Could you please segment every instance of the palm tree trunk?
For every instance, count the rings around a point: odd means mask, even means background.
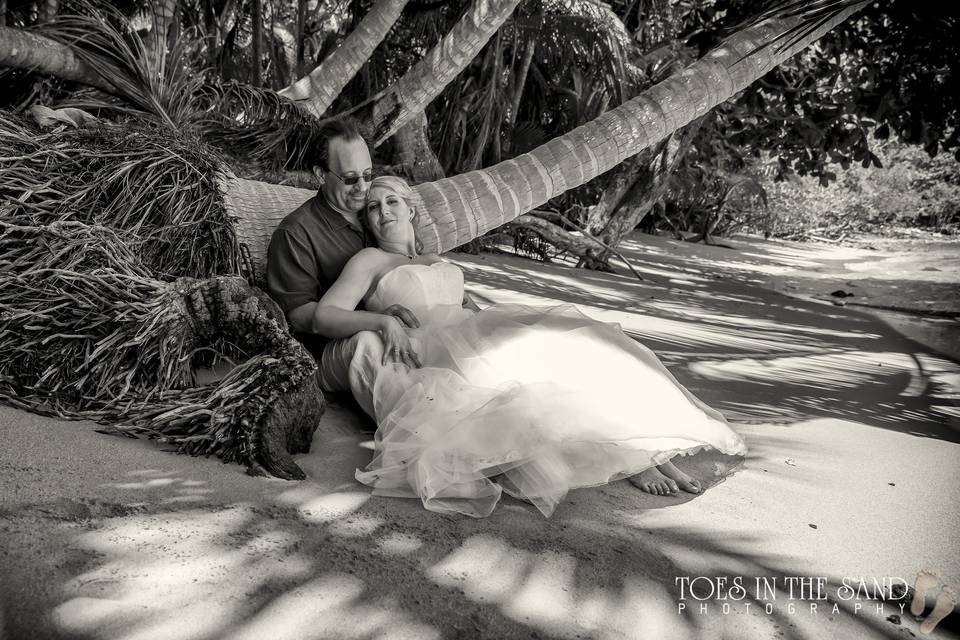
[[[88,66],[66,45],[35,33],[13,28],[0,26],[0,66],[31,70],[52,75],[62,79],[78,82],[109,91],[113,90],[110,84],[103,80],[93,69]]]
[[[648,167],[651,162],[656,162],[659,158],[660,150],[647,149],[626,160],[616,167],[607,178],[600,198],[596,205],[590,210],[584,226],[591,234],[598,234],[603,230],[612,215],[620,206],[624,198],[640,178],[640,174]]]
[[[415,115],[425,110],[427,106],[476,56],[512,13],[520,0],[474,0],[466,13],[444,38],[418,63],[386,91],[385,95],[374,104],[371,122],[374,133],[374,145],[380,145]]]
[[[446,252],[530,211],[555,196],[588,181],[661,140],[728,99],[870,3],[866,0],[852,3],[786,47],[764,46],[804,22],[802,17],[772,18],[744,29],[692,65],[592,121],[527,153],[488,168],[416,186],[420,204],[420,235],[426,252]],[[227,205],[238,218],[238,236],[247,244],[254,262],[262,268],[270,235],[282,217],[313,195],[311,191],[225,177],[222,185]],[[67,79],[97,83],[97,78],[65,46],[42,37],[9,28],[0,28],[0,64],[43,71]]]
[[[368,59],[399,17],[408,0],[378,0],[370,11],[339,47],[311,72],[279,92],[283,96],[295,101],[303,108],[319,118]],[[302,34],[298,41],[302,42]]]
[[[426,115],[421,113],[401,128],[394,137],[395,151],[395,164],[403,166],[402,171],[411,177],[413,184],[444,178],[444,172],[434,152],[430,146],[427,129],[428,125]]]
[[[672,139],[653,166],[646,168],[650,175],[642,180],[637,180],[624,196],[621,202],[599,235],[601,242],[613,247],[618,246],[624,237],[633,230],[653,207],[665,194],[669,186],[671,176],[690,147],[701,123],[697,120],[681,132],[674,145]]]
[[[746,28],[695,63],[598,118],[527,153],[485,169],[418,185],[415,189],[421,201],[419,234],[426,252],[444,252],[465,243],[533,209],[557,195],[582,184],[664,138],[724,102],[867,5],[867,1],[853,3],[785,49],[758,46],[775,41],[778,36],[801,23],[801,18],[770,19]],[[314,194],[310,191],[233,178],[225,180],[223,187],[228,206],[239,219],[238,234],[250,249],[253,260],[262,270],[270,234],[283,217]]]
[[[295,62],[293,68],[293,77],[298,77],[303,73],[304,59],[304,37],[306,25],[306,18],[307,0],[297,0],[297,12],[295,38]]]
[[[251,70],[252,84],[257,87],[261,86],[262,41],[263,37],[262,14],[262,5],[261,0],[252,0],[251,15],[252,13],[252,55]]]
[[[151,16],[152,22],[150,34],[145,43],[151,66],[155,73],[159,73],[166,58],[167,47],[170,31],[170,27],[174,20],[177,10],[177,0],[153,0],[151,7]]]
[[[804,48],[869,3],[855,2],[790,46],[782,49],[772,46],[757,48],[802,23],[802,18],[769,19],[744,29],[698,61],[596,119],[527,153],[489,168],[420,185],[416,188],[431,219],[421,218],[421,234],[426,250],[445,251],[464,243],[531,210],[557,195],[586,182],[642,150],[648,148],[728,99]]]
[[[509,110],[506,117],[506,137],[503,151],[506,155],[510,155],[512,147],[512,133],[515,126],[520,105],[528,74],[536,49],[536,40],[532,39],[528,43],[526,47],[513,84],[512,93]]]

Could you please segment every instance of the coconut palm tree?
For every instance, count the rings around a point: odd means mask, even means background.
[[[345,86],[356,74],[396,22],[408,0],[378,0],[364,18],[337,49],[307,75],[280,91],[280,95],[295,101],[301,108],[318,117],[322,115]]]
[[[488,168],[418,185],[416,190],[421,201],[420,234],[426,252],[443,252],[457,247],[540,206],[548,200],[603,173],[642,150],[652,146],[731,97],[870,3],[864,0],[818,0],[814,2],[787,2],[740,30],[696,62],[594,120],[533,150]],[[250,250],[255,262],[263,265],[270,233],[286,214],[314,194],[309,191],[228,177],[223,184],[228,205],[240,219],[238,232]]]
[[[447,251],[536,208],[554,196],[582,184],[659,141],[731,97],[868,4],[866,0],[785,1],[746,26],[701,59],[598,118],[521,155],[489,167],[417,186],[423,213],[420,230],[426,251]],[[239,218],[239,234],[249,247],[255,263],[262,264],[270,234],[281,218],[312,195],[310,191],[227,177],[223,183],[226,199]],[[64,52],[64,46],[0,27],[0,64],[23,66],[28,63],[63,77],[56,67],[63,62],[74,79],[88,78],[90,71]],[[388,118],[380,105],[381,138],[420,111],[400,104],[401,89]],[[485,0],[477,0],[470,12],[477,25],[486,24],[480,9]],[[410,87],[411,79],[422,72],[414,69],[394,87]],[[403,105],[417,104],[418,99],[403,99]],[[32,52],[25,54],[18,46],[28,45]],[[447,74],[457,65],[441,65]],[[460,25],[450,33],[470,31]],[[491,10],[490,21],[503,14]]]

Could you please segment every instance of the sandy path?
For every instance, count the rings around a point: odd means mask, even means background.
[[[871,598],[840,600],[834,588],[845,577],[898,577],[910,582],[926,566],[951,582],[960,576],[960,444],[956,401],[960,396],[960,364],[903,337],[888,325],[859,310],[782,297],[735,277],[718,279],[701,266],[677,259],[679,248],[632,245],[627,250],[644,259],[645,282],[627,276],[582,272],[510,258],[457,256],[477,297],[487,301],[576,302],[594,317],[616,321],[655,350],[683,384],[735,420],[751,451],[736,473],[697,497],[658,498],[640,493],[625,483],[574,492],[549,521],[521,502],[507,500],[485,521],[426,513],[416,502],[372,497],[352,476],[368,458],[366,427],[348,407],[332,406],[317,431],[313,452],[299,459],[312,478],[302,484],[246,477],[238,466],[168,454],[154,443],[98,435],[91,424],[50,420],[0,406],[0,581],[0,636],[11,638],[544,638],[808,638],[908,637],[920,634],[909,613],[891,622],[899,603],[886,601],[882,615]],[[720,600],[679,612],[677,578],[738,576],[752,588],[724,614]],[[834,586],[833,599],[811,613],[809,600],[789,599],[785,579],[822,576]],[[709,481],[715,467],[737,462],[705,454],[679,464]],[[777,580],[776,599],[753,596],[757,580]],[[957,612],[935,631],[935,637],[956,637]]]

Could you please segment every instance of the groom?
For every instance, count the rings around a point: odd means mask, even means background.
[[[349,258],[369,244],[360,219],[372,176],[372,162],[369,148],[355,125],[347,120],[334,119],[321,130],[320,143],[311,148],[312,156],[307,158],[320,184],[317,194],[284,218],[272,235],[267,258],[267,286],[269,294],[282,308],[296,337],[308,348],[318,361],[321,387],[327,391],[350,392],[367,414],[373,416],[372,395],[375,373],[383,358],[383,344],[378,332],[363,331],[347,339],[334,339],[319,332],[313,327],[313,316],[320,299],[338,277]],[[410,311],[397,304],[386,311],[396,316],[408,327],[418,327],[418,321]]]

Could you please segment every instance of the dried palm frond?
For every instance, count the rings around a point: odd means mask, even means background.
[[[288,334],[282,314],[270,300],[236,276],[199,280],[184,278],[168,283],[153,279],[124,234],[105,227],[70,221],[35,226],[10,223],[9,208],[3,208],[0,226],[0,399],[13,406],[58,417],[91,419],[110,425],[113,431],[130,435],[145,434],[176,446],[179,451],[197,455],[218,455],[226,461],[239,461],[283,477],[304,477],[287,452],[305,450],[324,406],[317,383],[315,360]],[[228,337],[238,353],[250,358],[218,382],[197,387],[193,374],[197,355]]]
[[[247,161],[252,160],[262,166],[273,170],[309,168],[305,162],[306,154],[319,138],[321,121],[297,107],[295,103],[273,91],[235,82],[226,82],[217,84],[206,84],[198,88],[193,106],[205,114],[201,121],[201,136],[209,143]]]
[[[16,218],[17,224],[37,226],[62,221],[76,221],[123,231],[153,278],[164,280],[183,276],[198,277],[245,273],[244,262],[232,222],[225,208],[216,178],[224,165],[220,158],[199,142],[158,127],[145,128],[131,125],[109,125],[94,129],[71,129],[48,133],[40,132],[21,119],[0,110],[0,201],[6,212],[3,219]]]

